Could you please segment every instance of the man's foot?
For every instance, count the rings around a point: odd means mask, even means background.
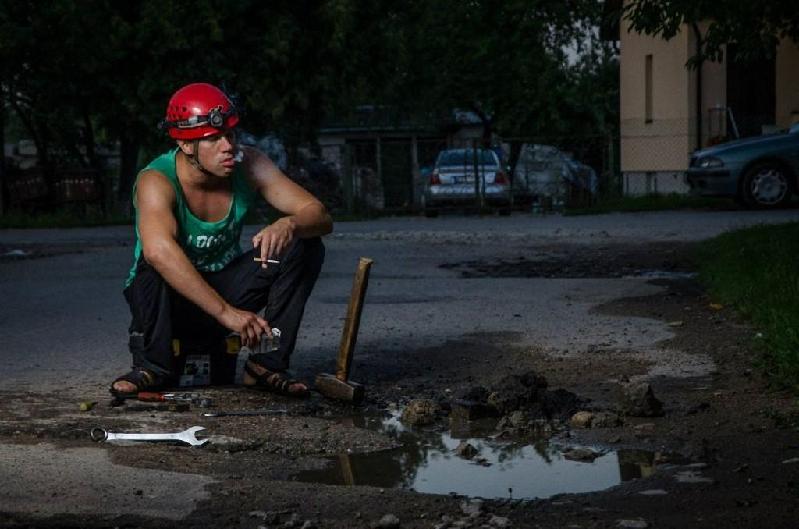
[[[110,390],[111,394],[116,397],[122,397],[135,395],[141,391],[150,391],[160,389],[163,385],[163,379],[146,369],[140,367],[136,367],[128,373],[116,379],[112,384]]]
[[[278,372],[269,370],[263,366],[252,361],[248,360],[245,366],[245,370],[243,378],[243,385],[256,389],[261,389],[275,393],[297,398],[304,398],[309,396],[310,391],[307,385],[300,381],[289,378],[285,372]]]

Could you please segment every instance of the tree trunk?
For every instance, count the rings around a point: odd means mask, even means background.
[[[519,159],[522,145],[521,141],[512,141],[510,145],[510,150],[508,163],[509,165],[509,178],[512,184],[513,182],[515,173],[515,169]]]
[[[0,218],[5,214],[5,203],[6,197],[5,190],[6,170],[5,147],[5,136],[4,132],[5,128],[5,101],[0,98],[0,148],[3,148],[0,151]]]
[[[83,142],[86,149],[86,158],[90,167],[100,173],[101,173],[103,169],[96,152],[96,145],[93,125],[91,121],[91,117],[86,109],[83,109],[82,116],[84,128],[83,127],[84,133]]]
[[[478,117],[480,120],[483,128],[482,135],[482,148],[491,148],[493,132],[493,120],[481,110],[478,104],[471,104],[471,109]]]
[[[24,110],[16,101],[12,101],[11,105],[14,109],[17,116],[32,140],[36,148],[37,163],[41,169],[46,173],[49,166],[49,146],[46,137],[46,131],[39,133],[42,129],[38,128],[34,116],[28,114]]]

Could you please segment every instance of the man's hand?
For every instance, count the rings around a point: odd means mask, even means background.
[[[272,224],[259,231],[252,239],[253,247],[260,249],[260,256],[263,268],[267,268],[267,260],[280,254],[291,242],[295,238],[296,222],[290,217],[282,217]]]
[[[265,333],[271,337],[271,328],[267,321],[260,317],[256,314],[245,310],[238,309],[227,304],[225,308],[218,318],[218,321],[227,328],[232,331],[239,333],[243,345],[251,349],[256,346],[259,342],[261,335]]]

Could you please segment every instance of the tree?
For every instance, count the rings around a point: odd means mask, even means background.
[[[487,139],[496,128],[506,135],[529,134],[553,125],[541,117],[553,108],[552,99],[563,80],[564,48],[578,33],[582,2],[511,0],[502,2],[487,0],[445,0],[436,2],[407,2],[408,6],[396,15],[405,29],[405,50],[396,89],[399,94],[414,94],[413,103],[431,110],[448,111],[453,108],[469,109],[481,118]]]
[[[598,41],[594,31],[601,15],[601,4],[592,1],[518,0],[441,0],[434,2],[408,0],[399,4],[387,4],[385,18],[391,21],[392,31],[388,47],[396,49],[392,65],[394,70],[383,83],[379,96],[422,120],[431,115],[441,115],[457,108],[473,111],[482,120],[484,134],[483,140],[487,145],[495,131],[505,138],[520,137],[559,138],[584,134],[590,130],[600,134],[599,123],[604,131],[616,114],[599,111],[616,103],[617,76],[607,76],[595,62],[569,67],[566,47],[590,44],[594,59],[600,58],[615,72],[613,55],[606,44]],[[515,164],[521,141],[511,142],[511,167]]]
[[[3,101],[12,109],[38,147],[40,163],[50,175],[55,166],[67,162],[98,168],[95,141],[119,142],[121,153],[119,200],[127,205],[142,148],[149,152],[163,149],[168,143],[156,128],[172,91],[188,82],[205,81],[221,85],[240,97],[246,109],[245,124],[255,130],[281,132],[293,147],[313,137],[325,106],[337,94],[336,69],[340,63],[339,48],[327,45],[335,32],[339,1],[311,0],[278,2],[197,0],[193,2],[145,0],[123,3],[101,0],[54,0],[46,5],[30,1],[0,0],[0,84]],[[64,160],[51,159],[57,152]]]
[[[435,2],[407,0],[403,2],[379,2],[382,15],[355,36],[357,42],[366,42],[371,45],[350,46],[356,50],[366,71],[377,70],[379,78],[358,94],[364,102],[380,101],[401,108],[405,114],[415,115],[422,120],[431,115],[449,113],[455,108],[470,110],[480,117],[484,125],[486,141],[494,130],[506,136],[567,133],[573,129],[573,123],[562,120],[564,107],[575,72],[567,65],[566,46],[585,42],[599,21],[602,6],[590,0],[561,1],[549,0],[439,0]],[[593,42],[598,50],[603,45]],[[357,56],[351,64],[358,64]]]
[[[708,23],[707,31],[703,37],[700,52],[690,60],[693,65],[706,59],[719,61],[722,57],[725,44],[733,42],[737,44],[737,58],[742,60],[773,56],[776,45],[781,38],[789,38],[799,43],[799,11],[794,0],[772,0],[750,1],[728,0],[636,0],[624,6],[623,17],[631,22],[631,29],[638,32],[667,39],[674,37],[684,24]]]
[[[563,47],[581,39],[586,27],[595,23],[600,4],[593,0],[415,0],[362,2],[357,0],[240,0],[232,3],[219,0],[140,0],[135,2],[51,0],[46,5],[28,0],[0,0],[0,87],[3,103],[37,144],[41,162],[48,171],[67,162],[102,170],[96,147],[97,142],[119,144],[121,153],[118,201],[126,205],[143,153],[149,157],[170,144],[157,127],[171,92],[188,82],[205,81],[223,86],[244,107],[243,126],[253,134],[278,133],[293,154],[302,144],[313,144],[324,116],[359,103],[383,104],[423,118],[457,108],[470,109],[482,118],[488,139],[494,129],[505,135],[560,134],[573,130],[575,116],[591,115],[590,109],[575,110],[595,103],[575,92],[576,83],[590,83],[595,71],[567,67]]]

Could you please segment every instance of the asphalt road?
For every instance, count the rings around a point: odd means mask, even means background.
[[[540,347],[552,355],[589,355],[594,348],[623,348],[644,356],[652,371],[684,377],[700,375],[714,369],[711,358],[664,350],[655,344],[672,336],[673,329],[661,319],[613,315],[593,309],[613,300],[656,293],[661,288],[650,283],[648,276],[547,278],[481,277],[465,278],[449,264],[544,257],[567,247],[579,255],[594,256],[606,245],[698,241],[730,229],[756,224],[799,220],[799,212],[679,212],[572,217],[550,216],[403,218],[337,224],[334,234],[326,237],[327,257],[320,280],[309,302],[292,367],[302,376],[332,369],[358,257],[369,256],[374,262],[356,353],[354,379],[360,369],[390,365],[395,357],[463,338],[488,340],[493,335],[513,336],[518,345]],[[121,291],[131,261],[133,236],[131,227],[60,230],[9,230],[0,232],[0,392],[14,392],[18,401],[62,388],[71,396],[104,394],[108,383],[130,366],[126,345],[129,316]],[[138,515],[161,519],[178,519],[194,511],[208,495],[209,476],[168,473],[119,464],[100,448],[82,446],[62,450],[49,444],[12,444],[0,444],[0,481],[16,484],[0,494],[0,513]],[[61,410],[54,431],[75,426],[75,417]],[[57,465],[61,484],[54,489],[51,469]],[[22,418],[9,416],[1,419],[14,429]],[[2,254],[16,249],[28,253],[20,258]],[[246,241],[257,227],[251,226],[243,234]],[[93,495],[98,489],[104,491],[102,502]],[[146,489],[147,502],[141,500],[139,489]],[[47,416],[36,419],[40,425],[52,420]],[[95,489],[80,485],[93,482]]]
[[[320,280],[308,304],[293,367],[301,376],[331,367],[339,343],[346,306],[358,257],[365,256],[375,259],[356,352],[361,360],[377,354],[401,354],[404,349],[440,344],[474,332],[515,332],[523,342],[575,354],[596,343],[644,349],[669,335],[669,328],[652,320],[603,316],[591,312],[592,307],[616,298],[647,294],[657,289],[642,278],[610,279],[539,279],[489,278],[461,279],[456,272],[439,265],[470,260],[530,255],[556,244],[584,244],[588,253],[592,246],[617,242],[698,241],[730,229],[761,223],[776,223],[799,220],[799,210],[771,212],[667,212],[570,217],[517,215],[502,217],[397,218],[336,224],[334,233],[325,238],[327,257]],[[51,256],[0,261],[0,348],[4,360],[0,367],[0,390],[48,391],[57,388],[104,388],[115,376],[127,370],[129,361],[126,344],[129,315],[121,291],[132,256],[133,230],[128,226],[85,229],[0,231],[0,247],[57,253]],[[244,233],[245,242],[257,227],[251,226]]]

